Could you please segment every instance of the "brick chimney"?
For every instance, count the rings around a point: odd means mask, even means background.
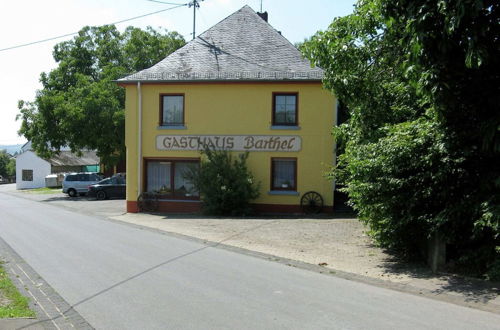
[[[257,16],[258,14],[264,21],[268,22],[268,15],[267,11],[265,12],[261,12],[263,13],[257,12]]]

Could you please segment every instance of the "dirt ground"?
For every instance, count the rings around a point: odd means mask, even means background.
[[[10,300],[6,298],[2,292],[0,290],[0,307],[9,305],[11,302]]]

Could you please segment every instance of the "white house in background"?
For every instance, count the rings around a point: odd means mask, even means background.
[[[21,148],[20,153],[22,153],[29,150],[32,150],[32,142],[30,141],[26,142]]]
[[[50,174],[74,172],[99,172],[99,159],[94,151],[83,151],[81,157],[66,150],[61,152],[49,159],[44,159],[37,156],[35,152],[30,149],[31,143],[29,142],[21,148],[21,153],[16,156],[16,189],[28,189],[46,187],[45,177]]]
[[[45,187],[45,177],[51,173],[51,165],[48,161],[43,159],[39,157],[32,151],[29,150],[17,155],[16,160],[16,189],[23,189],[38,188]]]

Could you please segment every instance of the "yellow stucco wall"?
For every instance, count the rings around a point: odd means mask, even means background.
[[[300,152],[251,152],[248,161],[249,167],[257,180],[261,182],[261,196],[254,202],[268,204],[298,204],[303,193],[311,190],[319,192],[323,197],[327,206],[331,206],[333,202],[333,183],[324,178],[324,173],[334,163],[334,141],[331,135],[331,129],[335,122],[336,108],[336,98],[319,83],[230,83],[188,84],[141,84],[142,102],[142,147],[143,158],[156,157],[200,157],[197,151],[162,151],[156,149],[156,135],[299,135],[302,139],[302,147]],[[127,157],[127,201],[136,201],[138,193],[138,96],[137,85],[126,85],[126,135]],[[297,190],[300,196],[269,195],[270,185],[271,157],[297,157]],[[273,97],[273,92],[298,92],[298,122],[299,130],[281,130],[271,129]],[[185,125],[188,129],[180,130],[159,129],[160,93],[181,93],[185,95]]]

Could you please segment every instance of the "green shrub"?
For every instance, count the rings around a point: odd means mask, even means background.
[[[344,190],[349,194],[350,200],[362,220],[370,226],[370,233],[382,247],[387,248],[408,259],[424,259],[426,240],[437,232],[442,235],[447,244],[447,259],[456,263],[455,271],[472,276],[495,278],[495,260],[499,259],[496,248],[499,244],[499,216],[498,203],[495,185],[477,185],[471,176],[479,177],[471,167],[463,152],[451,149],[442,128],[423,117],[413,121],[392,125],[384,130],[386,135],[374,142],[358,143],[348,142],[346,152],[339,157],[339,165],[334,174],[345,186]]]
[[[498,32],[488,22],[498,21],[500,4],[486,8],[471,2],[447,2],[446,9],[429,0],[394,1],[364,0],[356,3],[353,14],[335,19],[326,31],[320,31],[300,47],[304,55],[325,71],[324,86],[331,89],[348,110],[349,118],[334,130],[337,146],[338,163],[330,174],[349,196],[351,202],[379,245],[405,257],[425,260],[426,240],[437,233],[445,239],[447,246],[447,259],[461,272],[491,279],[498,278],[500,258],[496,249],[500,244],[500,166],[500,136],[498,128],[500,121],[498,85],[500,81],[498,48],[495,43]]]
[[[200,193],[204,212],[211,215],[230,215],[234,216],[247,215],[251,213],[250,201],[256,199],[259,195],[259,188],[260,184],[255,183],[254,177],[248,169],[246,162],[248,157],[248,153],[240,154],[234,158],[231,153],[225,150],[216,150],[206,149],[202,152],[202,160],[199,167],[194,167],[185,173],[185,178],[191,182]]]
[[[490,264],[486,273],[486,276],[488,280],[495,281],[500,281],[500,247],[496,247],[497,252],[495,261]]]

